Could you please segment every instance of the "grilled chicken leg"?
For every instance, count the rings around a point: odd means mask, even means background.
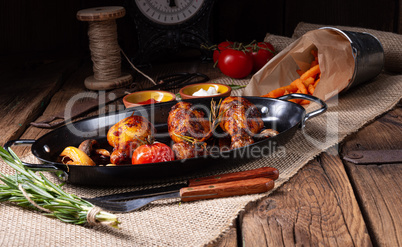
[[[176,143],[171,147],[175,153],[177,159],[183,159],[195,157],[202,148],[196,146],[180,137],[191,137],[198,140],[203,139],[207,139],[213,134],[210,131],[210,124],[208,120],[205,116],[204,112],[193,108],[192,104],[188,102],[180,102],[173,106],[169,114],[168,119],[168,129],[171,139]]]
[[[264,126],[263,122],[261,118],[261,114],[255,105],[250,102],[244,98],[238,97],[227,97],[222,101],[219,112],[223,115],[220,123],[220,127],[231,136],[231,149],[243,147],[254,143],[253,136],[261,131]]]
[[[131,163],[130,159],[133,151],[140,145],[141,145],[141,141],[145,141],[154,131],[153,125],[145,118],[141,116],[133,115],[123,119],[110,128],[107,134],[107,139],[110,145],[114,147],[112,154],[110,155],[110,159],[111,163],[116,164],[121,164],[125,162]]]

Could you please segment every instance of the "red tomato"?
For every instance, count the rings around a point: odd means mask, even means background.
[[[157,142],[156,142],[152,144],[146,144],[142,145],[135,149],[132,156],[132,163],[133,165],[140,164],[152,163],[170,161],[174,160],[174,154],[171,148],[165,144]]]
[[[274,48],[271,43],[265,42],[258,42],[254,48],[250,48],[250,51],[252,55],[253,59],[253,72],[256,72],[262,68],[274,55]]]
[[[251,53],[233,49],[229,48],[223,51],[222,51],[219,57],[218,62],[221,72],[230,77],[238,79],[243,78],[247,76],[251,73],[253,66],[253,61]]]
[[[232,45],[233,45],[233,42],[229,41],[223,41],[225,42],[221,42],[218,46],[216,50],[214,50],[213,55],[213,59],[214,65],[218,59],[221,52],[226,49]],[[219,67],[219,64],[218,65]]]

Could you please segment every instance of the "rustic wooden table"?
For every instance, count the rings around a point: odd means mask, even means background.
[[[343,155],[353,150],[371,150],[402,149],[402,111],[400,103],[395,108],[381,116],[337,146],[330,149],[309,163],[296,175],[266,199],[248,206],[239,216],[234,227],[213,246],[291,246],[295,245],[354,246],[400,246],[402,242],[402,163],[385,164],[356,165],[342,159]],[[11,139],[37,139],[51,130],[31,127],[30,122],[42,119],[64,109],[67,101],[76,94],[85,90],[83,80],[92,73],[89,59],[78,59],[74,58],[61,61],[36,59],[23,63],[10,61],[2,62],[0,100],[1,128],[0,145]],[[205,73],[208,66],[185,63],[184,69],[191,72],[199,70]],[[19,148],[15,151],[22,156],[29,153],[29,147]],[[119,101],[113,107],[123,107]],[[99,112],[95,111],[87,115],[95,115]]]

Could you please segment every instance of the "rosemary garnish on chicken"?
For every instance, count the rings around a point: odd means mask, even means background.
[[[217,106],[216,102],[212,98],[211,103],[211,110],[209,116],[209,121],[210,125],[209,127],[209,131],[206,133],[200,138],[195,138],[191,136],[181,135],[173,132],[173,135],[185,141],[190,143],[195,144],[205,143],[206,140],[210,138],[212,134],[218,126],[220,121],[221,121],[223,115],[228,109],[225,110],[221,112],[219,112],[222,99],[221,98]]]

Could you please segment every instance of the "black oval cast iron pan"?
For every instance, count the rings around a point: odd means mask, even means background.
[[[122,112],[113,113],[102,116],[97,116],[74,122],[58,128],[48,133],[36,140],[13,140],[6,143],[5,147],[6,151],[13,145],[27,144],[32,145],[31,152],[44,164],[35,164],[23,163],[28,167],[38,170],[54,172],[59,178],[69,183],[90,186],[124,186],[171,181],[175,179],[194,176],[205,171],[218,170],[225,166],[233,164],[239,165],[243,161],[265,157],[273,154],[277,149],[293,137],[298,128],[303,127],[306,120],[322,113],[327,109],[326,104],[318,98],[302,94],[289,94],[278,99],[255,97],[244,97],[256,105],[261,112],[265,128],[271,128],[280,132],[277,136],[257,141],[253,144],[245,147],[190,159],[140,165],[96,166],[65,165],[56,161],[59,155],[66,146],[77,146],[86,139],[96,139],[102,146],[108,146],[106,138],[108,129],[120,120],[133,114],[144,116],[153,123],[157,131],[155,138],[163,142],[170,140],[167,131],[167,119],[171,108],[176,102],[159,103],[154,105],[147,105],[128,109]],[[294,98],[306,99],[320,104],[322,108],[306,114],[305,109],[299,105],[285,100]],[[211,97],[201,99],[193,99],[188,101],[208,111],[211,104]],[[214,98],[217,104],[220,98]]]

